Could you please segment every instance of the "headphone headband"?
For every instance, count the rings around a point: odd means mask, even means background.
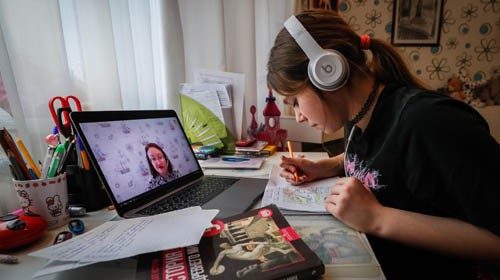
[[[311,61],[314,60],[324,52],[324,49],[319,45],[296,17],[292,15],[289,19],[287,19],[284,25],[287,30],[307,56]]]

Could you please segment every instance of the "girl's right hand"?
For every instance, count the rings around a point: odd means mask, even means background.
[[[319,167],[317,163],[304,158],[292,158],[281,156],[281,160],[280,167],[281,167],[280,176],[286,179],[286,181],[293,185],[298,185],[307,182],[313,181],[321,177]],[[297,176],[293,175],[297,173]]]

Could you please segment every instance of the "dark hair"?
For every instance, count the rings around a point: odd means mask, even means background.
[[[370,48],[372,55],[371,63],[367,64],[367,57],[360,47],[360,38],[340,16],[337,12],[324,10],[307,10],[296,15],[297,18],[321,47],[325,49],[333,49],[341,53],[348,61],[352,77],[356,75],[362,75],[366,76],[373,75],[380,83],[416,86],[420,88],[425,88],[421,82],[412,75],[402,58],[393,47],[378,39],[371,38]],[[271,50],[269,60],[267,65],[268,69],[267,80],[268,86],[281,94],[286,93],[292,95],[296,94],[307,86],[312,85],[308,78],[307,71],[309,59],[286,29],[284,27],[278,34]]]
[[[147,154],[148,150],[152,147],[156,148],[161,151],[161,152],[168,163],[168,171],[170,174],[173,170],[172,164],[171,163],[168,157],[160,146],[155,143],[150,143],[145,146],[145,149],[146,157],[150,170],[152,176],[155,177],[159,176],[159,174],[154,167],[151,162]]]

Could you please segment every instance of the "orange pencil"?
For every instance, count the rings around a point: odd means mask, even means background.
[[[287,141],[288,147],[290,158],[293,158],[294,157],[292,148],[291,143],[290,141]],[[293,173],[295,182],[298,182],[298,175],[296,171]]]
[[[39,179],[41,174],[41,173],[30,154],[26,148],[23,141],[21,139],[17,139],[16,142],[17,145],[19,150],[20,150],[28,164],[29,168],[31,168]]]

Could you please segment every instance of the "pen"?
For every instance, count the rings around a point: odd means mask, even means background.
[[[17,138],[16,143],[19,149],[23,155],[25,159],[26,159],[30,169],[34,172],[38,179],[40,176],[40,170],[39,170],[30,154],[26,148],[22,139],[18,139]]]
[[[47,150],[42,166],[41,178],[46,178],[48,173],[49,169],[53,154],[54,154],[55,147],[49,146],[47,149]]]
[[[290,158],[293,158],[294,157],[292,148],[291,143],[290,141],[287,141],[288,147]],[[298,182],[298,175],[296,171],[293,173],[294,177],[294,181],[297,182]]]
[[[34,180],[40,179],[39,178],[34,171],[30,168],[28,168],[29,176],[30,176],[29,179]]]
[[[65,149],[64,144],[60,144],[56,147],[52,161],[50,165],[47,177],[48,178],[54,177],[55,175],[60,162],[65,152]]]

